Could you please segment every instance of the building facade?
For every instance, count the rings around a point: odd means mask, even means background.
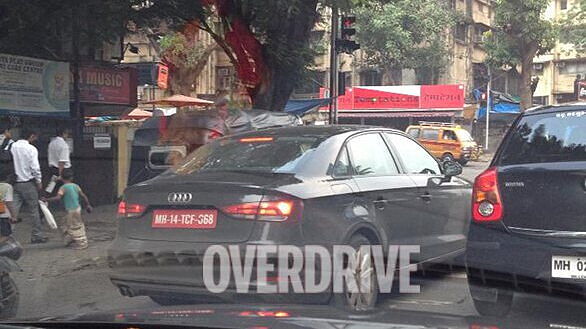
[[[562,43],[558,41],[553,49],[546,55],[535,57],[533,67],[533,76],[540,78],[534,96],[534,103],[544,105],[562,103],[577,100],[576,96],[574,92],[574,83],[579,74],[583,79],[586,75],[586,58],[580,56],[572,44]],[[556,20],[563,18],[575,6],[579,6],[578,0],[552,0],[549,5],[544,16],[549,19]]]

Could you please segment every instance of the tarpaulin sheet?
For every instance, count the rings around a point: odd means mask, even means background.
[[[331,99],[329,98],[320,98],[318,99],[313,99],[293,100],[289,100],[285,106],[285,112],[301,116],[307,112],[317,107],[323,106],[330,103]]]

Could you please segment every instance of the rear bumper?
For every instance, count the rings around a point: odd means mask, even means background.
[[[228,287],[221,293],[212,292],[206,285],[204,279],[204,270],[209,270],[208,275],[213,273],[214,280],[217,284],[222,268],[218,263],[208,267],[204,267],[204,253],[211,244],[198,244],[177,242],[151,241],[117,238],[108,251],[108,263],[111,269],[110,279],[123,296],[169,296],[200,300],[229,302],[240,301],[244,299],[255,301],[277,301],[287,303],[325,303],[331,298],[331,293],[315,294],[282,293],[274,294],[269,299],[266,293],[258,292],[263,290],[256,280],[256,266],[252,271],[252,276],[247,291],[237,290],[231,268],[227,268],[230,274],[230,281]],[[278,277],[276,273],[268,273],[269,284],[278,285]],[[249,244],[239,244],[241,254]]]
[[[466,252],[466,264],[470,280],[478,284],[490,286],[498,286],[526,291],[541,290],[547,292],[559,291],[584,295],[586,291],[586,280],[578,279],[553,278],[551,274],[552,263],[552,256],[586,256],[586,239],[538,237],[510,232],[502,223],[488,225],[471,223]]]

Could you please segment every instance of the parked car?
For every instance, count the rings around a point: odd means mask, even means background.
[[[420,245],[420,253],[413,257],[414,263],[441,262],[463,254],[468,223],[468,208],[471,201],[471,184],[457,177],[463,168],[455,162],[447,162],[442,165],[418,143],[402,132],[389,129],[352,126],[300,126],[257,131],[217,139],[199,148],[174,168],[152,180],[129,187],[119,207],[119,226],[117,236],[108,252],[110,265],[113,269],[111,280],[127,296],[147,295],[160,304],[169,304],[181,297],[230,298],[230,294],[217,295],[207,292],[202,282],[202,264],[199,258],[210,244],[262,245],[267,244],[320,245],[330,248],[334,245]],[[213,225],[203,228],[162,227],[154,224],[154,214],[173,209],[185,213],[205,213],[215,220]],[[353,299],[348,295],[341,297],[328,295],[321,298],[310,296],[311,302],[333,302],[354,309],[368,309],[374,307],[378,291],[372,291],[364,298]],[[265,213],[269,207],[273,215]],[[354,270],[368,271],[368,267]]]
[[[514,291],[531,289],[546,292],[559,291],[583,296],[586,288],[586,104],[541,107],[525,112],[517,119],[504,138],[488,169],[477,177],[474,184],[472,214],[466,258],[470,287],[475,306],[482,315],[505,315],[513,302]]]
[[[419,124],[409,126],[406,131],[410,136],[416,139],[436,157],[442,161],[456,161],[465,166],[469,161],[478,159],[481,149],[467,130],[463,129],[461,126],[449,123],[423,122]]]

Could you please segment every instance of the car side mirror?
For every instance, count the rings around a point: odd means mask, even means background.
[[[454,161],[444,161],[442,164],[443,172],[446,178],[447,179],[448,179],[454,176],[458,176],[458,175],[462,174],[463,170],[462,166],[458,163]]]

